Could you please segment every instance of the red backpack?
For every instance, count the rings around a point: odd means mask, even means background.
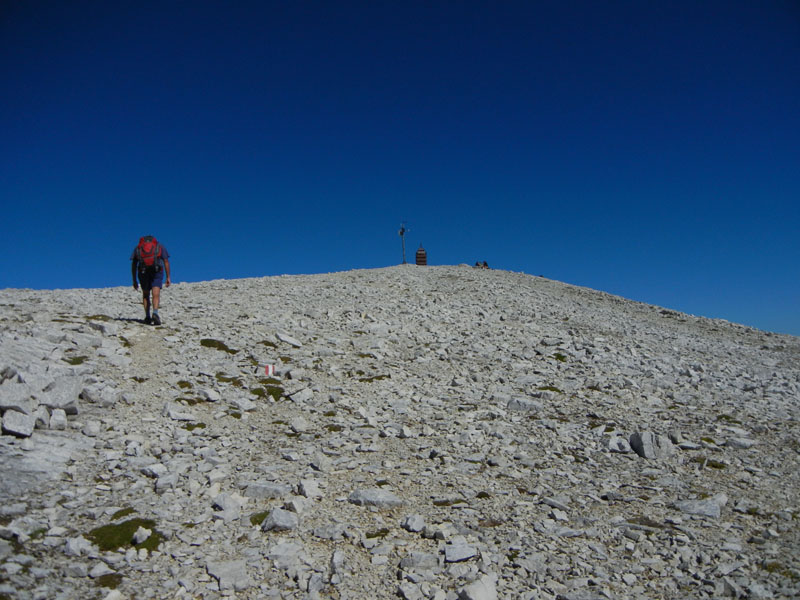
[[[135,256],[138,263],[139,270],[142,271],[153,269],[157,272],[161,269],[161,261],[157,259],[161,258],[161,246],[154,237],[150,236],[141,237],[135,252]]]

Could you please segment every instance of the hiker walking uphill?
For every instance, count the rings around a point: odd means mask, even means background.
[[[169,253],[154,237],[149,235],[141,238],[134,250],[131,257],[132,265],[131,270],[134,289],[138,289],[141,284],[145,314],[144,322],[148,324],[160,325],[161,321],[158,310],[160,302],[160,291],[166,275],[166,286],[169,287],[171,283],[170,272]],[[152,318],[151,315],[151,303],[152,305]]]

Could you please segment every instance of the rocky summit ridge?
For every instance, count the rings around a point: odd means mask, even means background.
[[[0,478],[0,599],[302,598],[438,600],[648,598],[788,598],[800,596],[800,339],[684,314],[529,275],[461,266],[404,267],[173,285],[162,292],[162,327],[142,325],[139,295],[130,288],[43,291],[0,290]]]

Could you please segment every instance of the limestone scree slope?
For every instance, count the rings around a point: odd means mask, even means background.
[[[374,270],[182,284],[163,290],[162,327],[143,325],[138,293],[129,288],[42,291],[0,290],[0,478],[0,598],[45,599],[255,598],[446,599],[790,598],[800,596],[800,426],[800,339],[676,312],[528,275],[460,266],[422,267],[408,265]]]

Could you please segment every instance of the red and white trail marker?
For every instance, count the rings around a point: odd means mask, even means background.
[[[267,376],[271,376],[275,374],[275,366],[273,365],[268,365],[270,364],[266,365],[264,369]]]

